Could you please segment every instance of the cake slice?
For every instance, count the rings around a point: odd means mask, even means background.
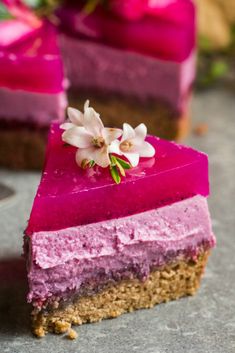
[[[71,83],[69,93],[69,101],[71,105],[81,107],[85,98],[89,96],[95,108],[102,113],[105,124],[120,127],[126,120],[137,126],[144,118],[150,132],[168,139],[179,139],[187,131],[189,123],[189,106],[195,73],[195,9],[192,1],[184,0],[162,1],[148,2],[142,2],[146,8],[141,10],[141,1],[110,1],[109,6],[105,7],[100,6],[88,16],[83,7],[77,5],[63,8],[58,11],[63,29],[60,39],[60,44],[67,75]]]
[[[146,136],[146,127],[142,123],[135,130],[125,123],[122,131],[115,129],[105,129],[98,115],[86,103],[84,114],[72,109],[68,110],[71,121],[61,126],[57,121],[52,123],[43,174],[34,202],[25,236],[25,252],[27,259],[29,289],[28,300],[33,306],[33,331],[38,336],[42,336],[49,331],[59,333],[65,332],[71,325],[97,321],[141,308],[149,308],[156,304],[188,295],[194,294],[198,287],[210,250],[215,244],[207,203],[207,197],[209,193],[208,170],[208,160],[206,155],[190,148],[152,136]],[[107,144],[108,161],[103,156]],[[118,178],[120,171],[122,180]]]
[[[37,28],[32,28],[25,23],[19,20],[12,19],[0,22],[0,165],[9,167],[20,168],[37,168],[42,167],[44,156],[47,135],[50,123],[53,119],[57,119],[61,121],[64,119],[64,110],[66,106],[66,99],[64,91],[64,82],[63,65],[59,53],[56,29],[50,24],[46,22]]]

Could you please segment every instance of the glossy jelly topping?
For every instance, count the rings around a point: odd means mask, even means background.
[[[56,122],[52,124],[47,152],[45,167],[34,203],[26,233],[31,234],[38,231],[55,230],[131,215],[152,209],[197,195],[207,196],[209,192],[208,171],[208,160],[206,155],[191,148],[183,146],[151,136],[146,139],[154,146],[156,152],[153,158],[142,158],[138,166],[127,171],[125,179],[118,186],[111,178],[108,170],[97,167],[85,170],[78,167],[75,161],[76,148],[64,144],[61,138],[62,131]]]

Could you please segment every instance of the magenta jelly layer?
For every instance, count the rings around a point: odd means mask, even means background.
[[[47,22],[44,26],[28,38],[23,41],[19,41],[8,47],[0,49],[0,87],[6,87],[12,89],[18,89],[35,92],[52,93],[58,93],[64,90],[64,85],[63,64],[61,59],[57,42],[57,33],[55,28]]]
[[[57,123],[53,123],[51,130],[46,157],[46,164],[33,206],[26,233],[31,234],[39,231],[54,230],[116,218],[122,217],[145,211],[199,194],[207,196],[209,192],[208,173],[208,159],[206,155],[191,148],[150,136],[146,139],[155,147],[156,153],[153,158],[141,158],[138,167],[128,170],[126,176],[119,185],[115,184],[110,175],[108,168],[104,169],[97,167],[87,170],[80,169],[75,161],[76,148],[63,144],[61,137],[62,131]]]
[[[63,8],[57,13],[61,18],[63,27],[74,35],[84,39],[84,38],[111,46],[120,48],[165,60],[170,60],[180,62],[185,60],[190,54],[195,47],[195,7],[191,1],[185,0],[176,0],[167,7],[161,8],[152,6],[152,10],[142,16],[139,20],[131,21],[121,18],[100,8],[88,15],[77,8]]]
[[[89,91],[97,93],[104,92],[113,93],[118,95],[134,97],[143,102],[147,102],[152,99],[160,99],[169,104],[177,111],[184,109],[187,104],[187,99],[189,95],[195,75],[195,56],[193,51],[182,63],[163,60],[128,51],[121,50],[86,40],[75,39],[65,35],[60,36],[60,42],[67,74],[72,87],[84,91]]]
[[[196,196],[186,200],[180,201],[173,204],[132,216],[81,226],[64,229],[59,231],[37,232],[27,238],[29,242],[28,265],[28,274],[30,290],[28,299],[37,303],[42,302],[53,296],[59,296],[68,291],[78,291],[85,286],[92,283],[99,286],[106,281],[119,279],[133,276],[144,279],[148,275],[152,268],[161,267],[176,260],[192,259],[196,260],[200,251],[207,250],[215,245],[215,239],[212,232],[206,197]]]
[[[22,90],[14,90],[7,88],[0,88],[0,119],[2,118],[10,122],[10,121],[29,122],[30,124],[34,123],[38,126],[49,126],[51,121],[55,119],[63,122],[65,114],[65,109],[67,105],[67,99],[65,93],[61,92],[57,93],[47,93],[29,92]]]

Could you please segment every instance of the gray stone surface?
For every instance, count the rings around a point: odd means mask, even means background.
[[[23,264],[20,258],[22,243],[22,233],[29,215],[33,197],[39,180],[39,175],[31,173],[12,173],[5,171],[0,171],[0,181],[16,189],[16,195],[5,202],[0,203],[0,353],[32,353],[61,352],[98,353],[104,352],[111,353],[127,353],[131,352],[146,353],[165,353],[169,352],[190,353],[235,353],[235,221],[234,212],[235,190],[235,97],[224,92],[214,91],[195,96],[193,107],[193,123],[206,122],[209,127],[208,134],[200,137],[191,135],[185,142],[208,153],[210,160],[211,196],[209,201],[213,222],[214,231],[217,237],[217,247],[211,256],[201,288],[196,296],[165,304],[160,305],[150,310],[143,310],[114,319],[95,324],[85,325],[76,329],[79,334],[79,339],[75,341],[69,341],[64,338],[49,334],[45,339],[39,340],[32,337],[30,333],[28,308],[25,304],[25,276]]]

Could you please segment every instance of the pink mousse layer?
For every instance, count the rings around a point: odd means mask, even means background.
[[[34,124],[40,127],[49,126],[50,122],[55,119],[62,121],[64,120],[65,110],[67,103],[67,99],[65,93],[61,92],[52,94],[46,93],[28,92],[20,89],[14,90],[7,88],[0,88],[0,118],[9,121],[18,121],[20,122]]]
[[[30,290],[28,300],[33,301],[38,305],[52,296],[62,296],[67,291],[77,291],[88,283],[95,281],[97,286],[101,285],[103,281],[115,280],[119,278],[135,276],[144,279],[152,268],[161,266],[178,259],[196,259],[200,249],[207,249],[214,246],[215,240],[212,231],[206,197],[196,196],[183,201],[132,216],[75,227],[68,228],[57,231],[41,232],[34,233],[29,239],[29,270],[28,274]]]
[[[151,99],[157,100],[162,100],[170,105],[176,111],[181,111],[186,109],[190,90],[195,76],[195,55],[192,51],[189,56],[181,62],[158,59],[129,51],[118,49],[91,41],[62,35],[60,39],[60,44],[62,49],[66,71],[72,87],[85,92],[90,91],[98,94],[103,93],[134,97],[140,101],[145,102]]]
[[[29,235],[41,231],[56,230],[110,219],[123,217],[139,213],[197,195],[208,196],[209,192],[208,171],[208,159],[206,155],[189,147],[180,145],[151,136],[146,137],[156,150],[154,158],[142,158],[138,166],[126,172],[126,176],[118,186],[110,176],[109,169],[95,168],[84,170],[78,167],[75,160],[76,148],[65,145],[61,137],[62,131],[57,123],[53,123],[51,129],[48,146],[45,166],[41,181],[35,198],[26,233]]]

